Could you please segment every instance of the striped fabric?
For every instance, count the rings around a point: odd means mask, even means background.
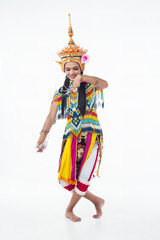
[[[65,169],[66,168],[67,173],[69,168],[65,165],[61,163],[60,166],[59,177],[59,182],[62,187],[71,192],[73,192],[74,189],[79,195],[84,196],[87,191],[88,187],[90,186],[91,182],[95,177],[95,169],[97,165],[98,162],[99,146],[97,141],[95,141],[96,137],[96,133],[93,133],[89,132],[87,136],[87,140],[84,155],[83,155],[80,168],[78,170],[78,175],[76,179],[75,177],[75,182],[65,178],[62,176]],[[61,162],[67,162],[63,156],[62,154]],[[64,152],[68,152],[69,157],[70,155],[70,148],[66,151]],[[73,164],[72,168],[76,171],[75,166]],[[70,135],[67,141],[73,136],[71,135]],[[72,175],[72,177],[68,177],[70,178],[74,177]],[[68,176],[71,176],[69,173]],[[67,148],[67,143],[66,146]]]
[[[73,185],[77,183],[77,180],[75,175],[75,171],[76,153],[77,148],[76,144],[76,140],[73,135],[70,135],[67,140],[63,151],[59,165],[59,171],[58,178],[59,180],[63,180],[64,182],[69,183]],[[78,178],[92,150],[95,143],[97,134],[89,132],[87,138],[87,140],[85,150],[81,163],[79,170],[78,176]]]
[[[91,83],[86,83],[86,89],[85,87],[86,95],[86,110],[85,115],[83,118],[80,114],[80,112],[78,106],[78,91],[74,92],[70,92],[67,96],[66,107],[65,118],[67,118],[67,122],[63,137],[65,140],[71,133],[77,137],[78,138],[80,134],[81,131],[89,131],[98,133],[102,135],[103,135],[101,127],[98,118],[96,110],[97,107],[101,105],[104,108],[103,90],[96,90],[94,85],[90,84]],[[58,107],[58,112],[55,120],[63,118],[62,117],[62,113],[61,115],[62,107],[62,88],[64,87],[60,87],[58,90],[56,90],[53,96],[51,105],[53,101],[55,101]]]

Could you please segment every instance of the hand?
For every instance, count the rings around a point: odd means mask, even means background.
[[[41,144],[38,143],[38,141],[35,147],[38,148],[37,152],[43,152],[43,151],[47,146],[47,141],[46,140]]]
[[[43,149],[39,149],[35,152],[43,152]]]
[[[74,89],[75,88],[81,87],[80,86],[82,75],[80,74],[78,74],[75,78],[73,82]]]

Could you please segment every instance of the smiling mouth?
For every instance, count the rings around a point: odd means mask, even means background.
[[[75,75],[69,77],[74,78],[77,76]]]

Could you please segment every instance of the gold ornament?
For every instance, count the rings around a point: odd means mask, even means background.
[[[88,50],[81,48],[75,44],[72,38],[73,36],[73,32],[71,24],[70,14],[68,14],[69,16],[69,25],[68,34],[70,38],[69,42],[67,47],[65,47],[59,52],[57,52],[58,55],[61,59],[61,61],[55,61],[60,64],[61,68],[62,71],[65,72],[64,68],[65,64],[66,63],[71,61],[79,63],[82,71],[84,71],[85,63],[82,63],[81,60],[82,55],[86,54],[86,53]]]

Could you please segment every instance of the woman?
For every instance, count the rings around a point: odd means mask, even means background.
[[[74,214],[73,209],[80,199],[84,197],[89,200],[95,205],[96,213],[93,217],[98,219],[102,214],[102,207],[104,204],[104,200],[88,191],[91,180],[95,177],[94,173],[98,160],[99,155],[99,164],[97,174],[98,175],[99,168],[102,156],[103,140],[103,133],[97,117],[96,108],[98,103],[98,99],[100,100],[103,108],[103,89],[108,87],[107,81],[99,78],[86,75],[83,75],[83,71],[85,66],[86,60],[88,57],[86,54],[87,50],[80,49],[74,42],[72,38],[73,34],[70,19],[70,13],[69,15],[69,31],[68,31],[70,39],[68,46],[63,49],[58,54],[62,61],[57,61],[61,66],[62,71],[66,74],[64,85],[57,90],[54,94],[52,100],[49,113],[44,124],[36,147],[39,148],[37,152],[42,152],[45,147],[44,145],[45,139],[51,127],[55,121],[55,119],[63,118],[67,118],[67,124],[64,133],[59,162],[58,177],[59,183],[68,191],[72,192],[72,196],[68,206],[66,209],[65,216],[74,222],[81,221],[81,218]]]

